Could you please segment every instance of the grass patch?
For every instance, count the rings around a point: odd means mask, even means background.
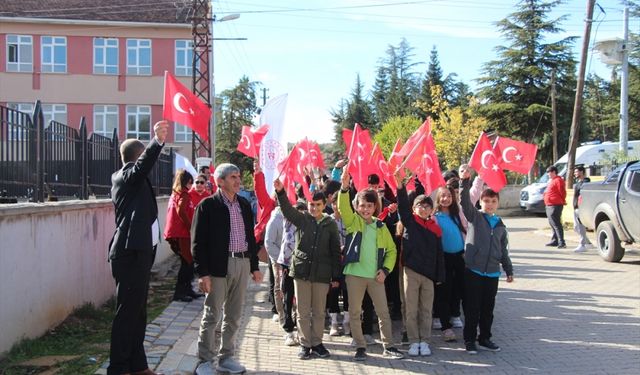
[[[36,374],[53,367],[59,369],[57,373],[63,375],[92,374],[108,359],[110,338],[111,324],[115,311],[115,298],[112,298],[99,308],[91,304],[86,304],[78,308],[62,323],[41,337],[34,339],[26,339],[15,345],[0,361],[0,374],[7,375],[19,375]],[[155,278],[151,280],[148,301],[148,323],[156,318],[168,305],[171,301],[175,280],[174,276],[170,276],[159,279]],[[81,357],[51,366],[21,366],[20,364],[28,360],[48,356],[57,356],[60,355],[77,355]]]

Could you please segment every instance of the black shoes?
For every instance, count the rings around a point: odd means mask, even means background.
[[[486,340],[480,340],[478,341],[478,345],[481,349],[496,352],[501,350],[501,348],[496,344],[490,340],[488,339],[484,339]]]
[[[298,358],[302,360],[307,360],[311,358],[311,348],[306,347],[302,346],[298,354]]]
[[[357,348],[354,356],[354,360],[357,361],[363,361],[367,358],[366,349],[364,348]]]
[[[312,347],[311,349],[314,354],[321,358],[326,358],[330,356],[330,352],[325,348],[323,344],[319,344],[319,345]]]
[[[556,241],[552,241],[550,242],[545,244],[545,246],[551,247],[555,247],[558,246],[558,242]]]
[[[469,354],[474,355],[478,353],[477,348],[475,342],[466,342],[465,344],[466,352]]]
[[[191,297],[193,299],[198,299],[205,296],[204,295],[204,294],[196,292],[192,290],[191,289],[188,293],[187,291],[187,296]]]
[[[567,244],[563,242],[561,243],[557,246],[559,250],[560,249],[563,249],[567,247],[566,245]]]
[[[186,302],[190,302],[194,299],[191,296],[187,295],[174,295],[173,300],[173,301]]]

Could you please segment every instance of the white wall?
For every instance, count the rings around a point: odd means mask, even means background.
[[[0,353],[4,352],[21,339],[38,337],[65,319],[74,308],[88,302],[99,306],[115,294],[115,285],[107,258],[107,247],[115,229],[113,204],[108,200],[94,200],[8,205],[0,205]],[[172,254],[166,243],[162,242],[158,250],[156,265]],[[167,197],[158,199],[160,222],[163,227],[166,214]]]

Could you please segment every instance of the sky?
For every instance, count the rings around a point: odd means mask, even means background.
[[[401,0],[271,0],[267,2],[255,0],[213,0],[213,12],[218,19],[231,14],[240,14],[239,19],[213,23],[215,88],[217,94],[236,85],[242,76],[260,82],[258,104],[262,105],[262,88],[267,88],[267,99],[288,93],[285,127],[288,142],[296,142],[306,136],[320,143],[332,142],[334,134],[330,111],[339,106],[341,99],[349,97],[359,74],[367,94],[372,86],[379,60],[386,56],[385,52],[390,45],[398,46],[403,37],[414,50],[413,62],[420,63],[415,70],[421,74],[426,71],[432,46],[437,48],[441,67],[445,76],[451,73],[474,89],[484,63],[496,58],[495,47],[508,44],[494,24],[516,10],[516,0],[437,0],[423,1]],[[571,35],[578,37],[574,46],[575,59],[579,62],[587,0],[566,0],[551,13],[551,18],[568,17],[559,24],[565,31],[552,37],[554,41]],[[618,0],[598,0],[590,41],[621,37],[623,25],[622,6]],[[606,77],[610,75],[608,67],[599,61],[597,54],[590,52],[586,72]],[[640,20],[630,18],[629,27],[632,32],[640,32]],[[219,38],[244,38],[248,40],[215,40]]]

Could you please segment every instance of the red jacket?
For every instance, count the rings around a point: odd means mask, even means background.
[[[196,206],[204,199],[212,195],[210,192],[205,189],[202,193],[198,193],[195,189],[196,188],[192,188],[189,192],[189,193],[194,210]]]
[[[550,180],[544,193],[544,202],[546,206],[566,205],[566,192],[565,183],[562,177],[556,176]]]
[[[165,239],[170,238],[190,238],[191,221],[192,221],[194,210],[189,193],[185,190],[180,193],[173,192],[168,203],[166,223],[164,234]]]
[[[254,228],[254,233],[257,243],[264,241],[264,233],[272,212],[276,205],[275,200],[271,197],[269,195],[266,188],[265,179],[263,172],[258,172],[254,174],[254,187],[258,202],[257,222]]]

